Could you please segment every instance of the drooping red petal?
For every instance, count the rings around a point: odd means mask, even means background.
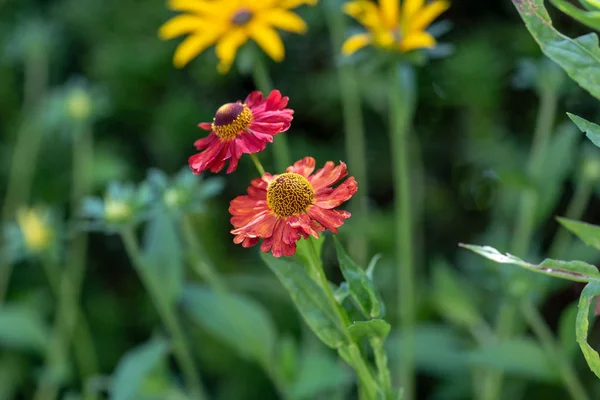
[[[235,140],[235,144],[240,151],[247,154],[257,153],[265,149],[268,141],[266,141],[256,135],[246,132],[242,132]],[[272,136],[269,136],[272,142]]]
[[[341,210],[332,210],[324,209],[314,205],[308,206],[307,212],[309,216],[334,233],[338,233],[338,228],[343,225],[344,221],[352,215],[349,212]]]
[[[294,165],[287,168],[285,172],[290,172],[299,174],[309,179],[310,174],[314,171],[316,162],[314,158],[310,157],[306,157],[294,163]]]
[[[334,189],[330,188],[322,188],[315,196],[313,203],[315,205],[325,209],[332,209],[347,201],[355,194],[358,189],[358,185],[354,177],[350,177]]]
[[[212,141],[206,150],[191,156],[188,161],[191,168],[195,174],[199,174],[210,168],[214,172],[220,171],[224,165],[222,158],[226,151],[226,144],[220,141]]]
[[[212,124],[208,122],[201,122],[203,123],[199,123],[198,126],[199,127],[202,129],[209,131],[212,131]]]
[[[259,132],[259,133],[271,135],[271,136],[276,135],[284,131],[285,123],[279,123],[281,122],[276,123],[260,122],[254,122],[248,126],[248,130]],[[287,123],[288,127],[291,124]]]
[[[313,220],[308,214],[302,213],[303,214],[296,215],[289,217],[289,225],[294,228],[297,228],[301,230],[300,234],[304,233],[303,237],[308,237],[308,235],[311,235],[318,239],[319,237],[318,233],[324,231],[325,227]]]
[[[211,132],[208,136],[199,139],[194,142],[194,145],[197,150],[202,150],[212,145],[216,142],[220,142],[220,140],[217,135],[213,132]]]
[[[279,218],[273,231],[272,235],[264,240],[261,246],[262,252],[267,252],[271,251],[275,257],[281,257],[282,255],[291,256],[295,254],[296,248],[295,242],[301,237],[296,230],[288,225],[287,218]],[[297,237],[297,240],[293,239]]]
[[[331,186],[344,177],[348,174],[345,162],[340,162],[340,165],[336,166],[332,161],[328,161],[323,168],[318,170],[315,174],[308,178],[309,181],[312,185],[315,192],[315,195],[319,195],[320,190]]]

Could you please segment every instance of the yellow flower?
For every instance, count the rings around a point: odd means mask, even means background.
[[[17,218],[18,224],[23,236],[26,247],[33,253],[39,253],[49,248],[53,239],[53,232],[42,212],[35,209],[22,209],[18,211]]]
[[[439,15],[449,8],[450,4],[447,0],[435,0],[425,5],[425,0],[403,0],[400,10],[399,0],[379,0],[379,8],[375,2],[367,0],[354,0],[344,5],[344,11],[364,26],[369,32],[354,35],[347,39],[342,48],[342,54],[349,55],[370,44],[389,50],[405,52],[422,48],[433,48],[436,44],[436,39],[425,30]]]
[[[230,68],[238,49],[250,39],[254,40],[274,61],[281,61],[284,57],[284,44],[275,28],[297,33],[305,33],[307,29],[305,22],[290,10],[304,4],[316,4],[317,0],[169,0],[169,9],[184,12],[166,22],[159,30],[159,36],[163,39],[170,39],[187,34],[190,34],[178,47],[174,55],[174,66],[181,68],[211,45],[216,44],[216,54],[220,61],[218,71],[225,74]]]

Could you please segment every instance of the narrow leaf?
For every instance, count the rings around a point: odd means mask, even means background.
[[[530,32],[540,46],[544,54],[561,66],[571,78],[596,98],[600,98],[600,51],[597,35],[593,33],[574,39],[567,37],[554,28],[550,17],[544,5],[544,0],[512,0]]]
[[[577,126],[583,133],[585,133],[588,138],[592,143],[598,147],[600,147],[600,126],[594,123],[588,121],[580,117],[570,113],[566,113],[569,117]]]
[[[298,310],[306,322],[317,336],[328,346],[332,348],[337,348],[349,344],[345,332],[346,327],[340,326],[336,314],[323,290],[313,281],[309,277],[302,266],[265,254],[261,254],[263,260],[278,278],[284,287],[286,288]]]
[[[0,309],[0,345],[11,348],[33,350],[43,353],[48,345],[49,329],[45,324],[41,316],[30,309],[18,306],[5,306]]]
[[[596,11],[589,11],[583,10],[564,0],[551,0],[552,4],[565,14],[582,23],[593,29],[598,30],[600,29],[600,12]]]
[[[576,323],[576,335],[577,341],[591,370],[600,378],[600,355],[588,344],[587,337],[588,337],[589,321],[588,317],[592,303],[596,296],[600,295],[600,283],[589,283],[583,290],[579,302]]]
[[[156,210],[147,225],[144,238],[144,251],[143,255],[146,266],[151,269],[156,281],[160,282],[163,289],[171,302],[175,302],[181,293],[183,286],[184,276],[183,255],[181,242],[170,214],[161,210]]]
[[[578,237],[586,244],[600,250],[600,227],[582,222],[559,217],[557,219],[561,225],[573,233]]]
[[[184,289],[183,304],[185,309],[195,322],[217,339],[223,341],[241,356],[246,358],[255,360],[263,365],[267,365],[273,361],[273,354],[277,338],[276,328],[269,314],[261,304],[248,297],[239,294],[216,292],[204,286],[190,284]]]
[[[385,306],[377,289],[374,283],[364,270],[353,261],[346,252],[335,235],[334,240],[338,258],[339,265],[343,275],[349,286],[351,294],[365,316],[372,318],[376,318],[385,315]]]
[[[566,261],[546,259],[539,265],[528,263],[515,256],[508,254],[510,253],[503,254],[494,248],[489,246],[482,246],[459,244],[462,247],[472,251],[498,263],[509,264],[520,266],[531,271],[563,279],[579,282],[587,282],[600,280],[600,273],[597,268],[582,261]]]
[[[169,344],[166,340],[160,339],[154,339],[137,347],[126,354],[119,363],[114,373],[113,379],[111,400],[134,400],[139,399],[139,395],[145,380],[160,363],[165,360],[169,349]]]
[[[348,328],[353,338],[357,341],[363,338],[376,338],[382,341],[387,337],[391,329],[391,327],[389,323],[381,319],[375,319],[368,321],[361,321],[355,322]]]

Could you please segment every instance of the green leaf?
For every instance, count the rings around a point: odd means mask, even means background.
[[[190,284],[185,287],[183,298],[183,304],[185,309],[195,322],[217,339],[225,343],[237,352],[242,357],[254,360],[263,365],[273,362],[273,354],[277,339],[277,334],[275,326],[269,314],[261,304],[248,297],[238,294],[214,291],[204,286]]]
[[[469,290],[465,290],[465,283],[460,281],[458,274],[449,266],[444,263],[438,263],[434,266],[433,275],[433,290],[432,297],[436,307],[442,315],[450,321],[466,328],[472,328],[477,326],[481,323],[482,319],[477,309],[476,304]]]
[[[156,210],[147,225],[144,238],[144,250],[143,255],[144,261],[144,265],[151,269],[156,281],[159,282],[171,303],[177,301],[183,289],[184,276],[183,253],[180,239],[176,230],[174,222],[168,213],[163,210]]]
[[[50,335],[50,330],[46,325],[40,315],[31,309],[20,306],[3,306],[0,310],[0,344],[10,348],[32,350],[43,354],[46,349]]]
[[[558,217],[557,219],[559,223],[574,234],[579,238],[586,244],[600,250],[600,227],[587,223],[569,219]]]
[[[111,399],[116,400],[135,400],[139,399],[139,394],[142,389],[145,380],[160,363],[165,361],[169,350],[169,343],[163,339],[153,339],[129,351],[120,361],[113,375],[113,381],[111,393]]]
[[[352,385],[353,379],[352,374],[344,364],[339,362],[327,352],[314,350],[310,350],[303,355],[299,364],[295,379],[290,389],[290,397],[295,400],[319,398],[319,395],[332,390],[340,393],[341,388]]]
[[[336,236],[333,236],[338,257],[339,264],[343,275],[349,286],[351,295],[365,316],[372,318],[382,317],[385,313],[385,306],[377,289],[374,283],[367,273],[352,260],[346,252]]]
[[[600,378],[600,355],[589,345],[587,341],[589,325],[589,314],[592,303],[596,296],[600,295],[600,284],[595,282],[586,285],[581,294],[578,306],[578,311],[576,321],[576,337],[588,365],[593,372]]]
[[[554,28],[550,17],[544,5],[544,0],[512,0],[530,32],[540,46],[544,54],[561,66],[573,80],[595,97],[600,99],[600,49],[598,45],[598,38],[596,34],[591,33],[576,39],[572,39],[564,35]]]
[[[345,331],[346,327],[340,325],[335,311],[332,307],[327,296],[321,288],[313,281],[309,277],[302,266],[263,253],[261,256],[263,260],[278,278],[289,293],[298,310],[306,322],[323,343],[332,348],[339,348],[349,344]]]
[[[479,348],[471,352],[468,357],[469,362],[478,366],[484,366],[498,368],[509,374],[549,382],[555,382],[560,380],[560,375],[555,365],[556,365],[539,344],[532,340],[515,338]]]
[[[482,246],[459,244],[462,247],[472,251],[498,263],[511,264],[519,266],[534,272],[559,278],[579,282],[587,282],[600,280],[600,273],[596,267],[581,261],[565,261],[549,259],[545,259],[541,264],[537,265],[526,262],[515,256],[508,254],[503,254],[494,248],[489,246]]]
[[[586,25],[591,28],[596,30],[600,30],[600,11],[587,11],[583,10],[564,0],[550,0],[552,4],[564,13],[575,19],[581,23]]]
[[[299,240],[297,243],[296,257],[300,259],[303,265],[309,265],[312,261],[312,251],[311,246],[315,246],[316,251],[318,257],[321,257],[323,245],[325,240],[325,237],[322,233],[318,240],[311,236],[308,238]]]
[[[355,341],[361,340],[363,338],[378,338],[383,342],[388,335],[391,329],[391,327],[389,323],[381,319],[374,319],[369,321],[358,321],[349,326],[350,335],[351,334]]]
[[[577,126],[583,133],[585,133],[588,138],[592,143],[598,147],[600,147],[600,126],[594,123],[588,121],[580,117],[570,113],[566,113],[569,117]]]

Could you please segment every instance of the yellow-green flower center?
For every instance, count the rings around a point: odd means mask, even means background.
[[[280,175],[269,183],[267,191],[267,203],[271,211],[279,217],[287,217],[304,212],[313,201],[314,197],[314,189],[308,180],[302,175],[295,173],[285,173]]]
[[[247,129],[248,126],[252,123],[253,117],[251,110],[244,104],[238,103],[227,103],[218,109],[212,124],[212,129],[218,137],[224,140],[231,140],[237,137],[237,135]]]
[[[252,19],[253,15],[252,11],[246,8],[242,8],[238,10],[237,10],[233,16],[231,20],[231,24],[238,26],[243,26],[247,24]]]
[[[131,215],[132,211],[131,207],[128,203],[119,200],[107,199],[105,202],[105,219],[112,223],[118,223],[126,221]]]

